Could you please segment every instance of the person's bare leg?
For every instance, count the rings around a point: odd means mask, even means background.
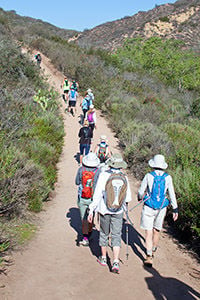
[[[101,253],[103,257],[106,257],[107,251],[107,247],[105,246],[101,246]]]
[[[160,235],[160,231],[154,228],[153,231],[153,243],[152,248],[153,252],[155,252],[158,246]]]
[[[153,239],[153,230],[145,230],[145,237],[146,249],[147,255],[153,256],[152,255]]]
[[[80,155],[80,164],[82,164],[83,155]]]
[[[145,260],[144,261],[144,265],[150,267],[152,267],[153,260],[152,259],[152,255],[153,239],[153,230],[145,230],[145,237],[146,249],[146,253],[147,255]]]
[[[118,246],[114,246],[113,249],[113,260],[115,261],[119,261],[120,247]]]

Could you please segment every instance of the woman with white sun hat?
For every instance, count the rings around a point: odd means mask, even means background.
[[[140,187],[138,193],[138,200],[144,202],[141,217],[141,228],[145,230],[146,254],[147,255],[144,264],[151,267],[153,262],[153,254],[155,254],[158,244],[160,232],[162,228],[168,205],[171,204],[173,209],[173,220],[176,221],[178,217],[178,208],[175,194],[173,185],[172,178],[169,174],[164,171],[168,166],[163,155],[157,153],[153,158],[149,160],[148,164],[154,171],[147,173],[143,179]],[[170,203],[167,197],[168,194],[170,198]]]

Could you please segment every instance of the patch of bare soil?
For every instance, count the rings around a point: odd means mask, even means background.
[[[38,232],[31,242],[24,249],[13,254],[13,265],[8,268],[6,276],[1,274],[0,298],[10,300],[34,300],[39,299],[46,300],[81,299],[93,300],[104,299],[146,299],[200,299],[199,281],[200,269],[196,261],[174,243],[165,231],[162,234],[159,248],[154,259],[154,267],[149,269],[143,267],[143,259],[145,255],[144,240],[144,233],[140,230],[139,223],[141,207],[134,210],[129,214],[134,223],[134,227],[129,226],[129,235],[128,260],[126,260],[125,227],[123,228],[120,275],[112,274],[108,267],[102,267],[95,261],[100,252],[98,244],[98,230],[99,226],[97,220],[90,247],[80,247],[76,245],[77,236],[81,230],[79,211],[76,204],[77,194],[77,188],[74,183],[78,165],[75,157],[79,151],[78,135],[81,110],[78,105],[75,118],[64,112],[65,105],[61,96],[60,98],[66,133],[63,151],[58,164],[58,180],[52,201],[47,204],[40,216],[41,220]],[[108,138],[110,147],[113,152],[119,151],[118,141],[108,126],[108,122],[97,111],[97,127],[94,138],[93,149],[97,143],[100,135],[105,134]],[[64,76],[54,68],[46,57],[43,56],[42,69],[49,78],[49,82],[61,93],[60,86]],[[133,198],[130,208],[137,203],[136,196],[138,184],[134,178],[129,174]],[[112,261],[112,252],[109,248],[108,253]]]

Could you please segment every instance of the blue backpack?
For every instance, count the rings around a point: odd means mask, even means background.
[[[76,91],[75,90],[71,90],[70,93],[71,99],[75,99]]]
[[[162,175],[157,175],[155,171],[154,171],[149,174],[153,175],[154,179],[152,189],[146,196],[145,194],[144,201],[145,205],[146,205],[154,209],[154,210],[161,209],[168,206],[169,205],[169,201],[166,197],[165,190],[165,179],[168,175],[169,174],[165,173]]]

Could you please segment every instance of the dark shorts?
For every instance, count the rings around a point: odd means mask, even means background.
[[[69,101],[69,107],[75,107],[76,105],[76,101],[70,100]]]
[[[80,155],[83,155],[84,153],[85,150],[85,154],[86,156],[89,152],[90,148],[90,144],[80,144]]]
[[[68,93],[70,91],[68,90],[64,90],[64,93]]]

